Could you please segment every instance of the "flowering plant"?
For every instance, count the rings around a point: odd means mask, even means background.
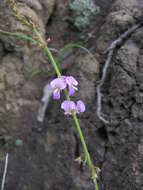
[[[78,100],[76,104],[75,102],[71,101],[71,96],[78,90],[77,85],[78,87],[78,83],[76,80],[73,76],[62,76],[61,72],[60,71],[50,50],[47,45],[47,42],[41,35],[38,31],[34,23],[24,15],[19,13],[18,7],[15,2],[14,0],[9,0],[10,4],[11,7],[14,12],[17,19],[25,25],[33,32],[34,36],[33,38],[31,37],[35,44],[39,45],[42,49],[43,48],[49,59],[49,60],[57,74],[57,78],[51,81],[50,86],[52,88],[53,98],[55,100],[59,100],[60,98],[61,91],[65,90],[64,91],[67,100],[63,101],[61,105],[61,109],[65,110],[65,115],[72,115],[77,129],[78,134],[80,138],[84,153],[85,157],[85,160],[87,160],[88,165],[91,172],[92,178],[95,185],[95,190],[99,190],[97,182],[97,177],[98,169],[94,167],[89,153],[87,147],[77,116],[77,114],[81,113],[85,111],[85,106],[83,102],[84,101]]]

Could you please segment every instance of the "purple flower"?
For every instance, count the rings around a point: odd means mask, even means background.
[[[60,99],[60,91],[66,88],[67,84],[66,83],[63,79],[57,78],[53,80],[52,80],[50,84],[51,88],[52,86],[53,92],[53,99],[57,100]]]
[[[78,113],[78,114],[82,112],[85,112],[85,106],[83,102],[84,101],[78,100],[80,101],[77,101],[76,109],[76,113]]]
[[[68,115],[68,114],[71,115],[72,114],[72,110],[75,110],[76,108],[76,106],[74,102],[72,101],[66,100],[61,104],[61,108],[66,112],[63,114]]]
[[[78,83],[75,78],[71,76],[66,76],[68,77],[64,76],[62,78],[64,79],[68,86],[68,91],[69,89],[68,94],[70,96],[72,96],[75,92],[75,91],[79,89],[76,87],[78,84]]]

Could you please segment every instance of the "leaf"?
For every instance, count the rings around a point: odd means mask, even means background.
[[[21,33],[15,32],[10,32],[2,30],[0,30],[0,34],[1,32],[2,34],[12,36],[18,39],[26,40],[27,41],[31,41],[32,43],[33,44],[37,43],[36,42],[32,37]]]
[[[35,68],[37,69],[33,69],[29,74],[29,77],[28,77],[30,80],[34,78],[38,75],[42,75],[51,76],[53,75],[53,72],[49,71],[50,70]]]
[[[64,48],[60,50],[58,57],[56,58],[56,62],[58,65],[62,63],[63,62],[65,53],[70,49],[76,48],[81,49],[91,56],[91,58],[95,59],[94,58],[94,57],[92,53],[86,48],[79,43],[69,43],[71,44],[67,44]]]
[[[30,36],[28,36],[23,34],[17,33],[15,33],[11,34],[17,38],[17,39],[21,39],[27,41],[31,41],[33,45],[34,44],[37,42]]]

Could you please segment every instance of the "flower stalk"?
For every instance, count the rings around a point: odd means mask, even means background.
[[[26,17],[25,19],[25,16],[20,14],[18,10],[18,8],[14,1],[15,0],[9,0],[10,4],[11,7],[15,14],[16,18],[18,18],[18,20],[27,26],[33,33],[36,38],[36,40],[35,42],[42,47],[43,47],[44,50],[57,75],[59,79],[60,77],[61,79],[62,75],[51,52],[47,45],[47,43],[39,32],[36,28],[35,24],[31,21],[28,21]],[[72,114],[78,133],[83,149],[85,157],[85,158],[87,161],[89,168],[91,172],[92,178],[95,186],[95,190],[99,190],[97,180],[97,173],[95,168],[93,164],[89,153],[87,147],[82,131],[80,126],[79,121],[75,112],[72,109]],[[70,98],[68,94],[68,90],[66,89],[64,89],[64,92],[67,100],[70,101]],[[34,37],[33,39],[35,39]]]

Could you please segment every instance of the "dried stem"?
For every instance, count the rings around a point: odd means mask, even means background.
[[[1,190],[4,190],[5,181],[7,172],[8,160],[8,153],[6,154],[5,163],[3,175],[1,187]]]

